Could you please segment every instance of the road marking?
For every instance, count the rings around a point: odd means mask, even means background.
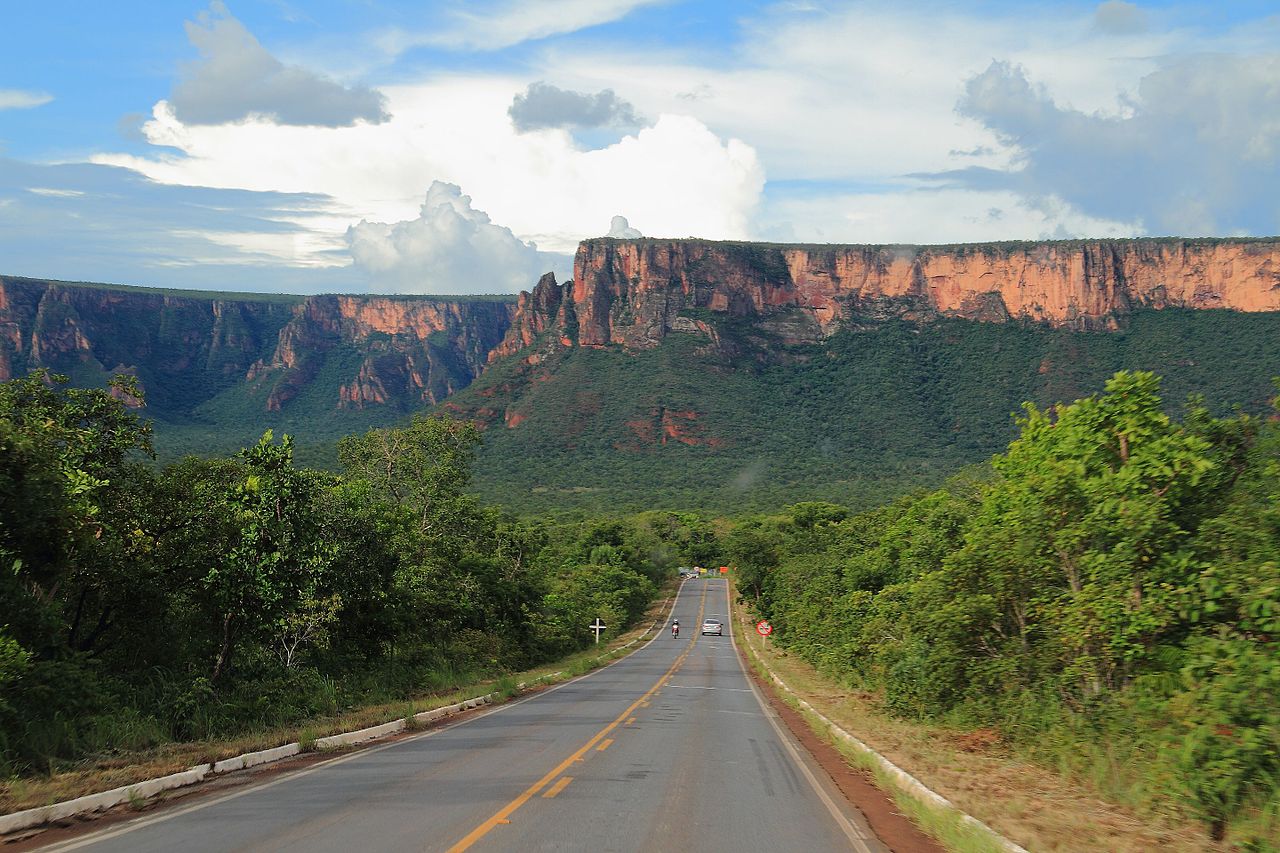
[[[730,639],[735,649],[734,656],[743,675],[761,710],[778,737],[784,749],[791,759],[792,763],[805,778],[824,805],[855,851],[859,853],[873,853],[884,848],[869,826],[864,827],[847,818],[806,762],[802,758],[789,733],[785,731],[782,724],[768,706],[765,698],[747,673],[742,659],[736,652],[736,640],[731,622]],[[729,591],[726,583],[726,604],[729,605],[728,597]],[[851,808],[858,809],[849,802]]]
[[[573,781],[573,777],[568,776],[564,776],[557,781],[552,787],[542,794],[542,798],[554,798],[569,784]],[[503,823],[509,823],[509,821],[500,821]]]
[[[118,827],[95,831],[83,836],[41,848],[42,853],[65,853],[133,832],[151,825],[163,822],[297,780],[347,762],[359,760],[383,751],[395,749],[420,740],[438,736],[526,703],[539,700],[548,695],[586,680],[626,660],[630,656],[623,656],[583,675],[565,681],[523,698],[503,703],[478,714],[436,728],[382,744],[359,749],[347,755],[326,760],[304,769],[285,772],[270,781],[259,783],[251,782],[239,790],[220,796],[215,796],[188,806],[165,811],[153,816],[134,819]],[[662,632],[656,632],[637,652],[648,648],[662,637]],[[683,589],[679,589],[668,613],[674,613]]]
[[[636,717],[632,716],[625,721],[624,725],[631,725],[636,722]]]
[[[614,738],[607,738],[600,743],[596,748],[597,751],[605,751],[608,747],[614,743]]]
[[[448,853],[463,853],[490,832],[496,826],[505,821],[530,799],[536,795],[554,779],[578,761],[626,719],[638,707],[661,688],[672,675],[676,669],[692,651],[697,640],[696,636],[671,666],[652,687],[576,751],[496,813],[448,849]],[[704,588],[697,619],[701,619],[705,608],[706,592]]]

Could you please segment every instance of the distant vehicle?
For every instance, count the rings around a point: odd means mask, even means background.
[[[713,634],[719,636],[723,636],[723,626],[721,621],[712,619],[703,621],[701,633],[703,635]]]

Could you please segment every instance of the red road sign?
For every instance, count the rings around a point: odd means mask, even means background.
[[[720,567],[719,568],[719,572],[723,574],[728,572],[728,567],[724,566]]]
[[[769,636],[772,632],[772,627],[769,622],[765,620],[762,620],[756,624],[756,629],[759,634],[763,636]]]

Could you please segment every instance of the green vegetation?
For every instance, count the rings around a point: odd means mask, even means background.
[[[1016,433],[1013,415],[1025,399],[1044,405],[1090,392],[1120,368],[1162,372],[1171,400],[1202,393],[1211,412],[1225,414],[1237,403],[1253,414],[1267,409],[1271,390],[1266,377],[1280,373],[1280,315],[1219,311],[1138,311],[1119,332],[1076,332],[1033,325],[944,320],[921,325],[895,320],[839,332],[823,345],[787,347],[746,321],[698,311],[696,318],[716,325],[722,346],[714,349],[700,334],[672,334],[654,349],[627,354],[618,349],[559,349],[533,367],[516,360],[500,361],[446,403],[446,409],[492,419],[476,468],[476,488],[484,498],[527,513],[570,508],[672,506],[731,513],[776,507],[798,500],[828,500],[859,508],[874,506],[913,488],[938,486],[948,475],[997,453]],[[502,414],[522,419],[509,429]]]
[[[703,245],[730,252],[740,249],[749,253],[748,257],[758,257],[757,251],[792,249],[821,252],[836,249],[861,249],[874,252],[885,251],[968,253],[1006,255],[1015,251],[1029,251],[1040,248],[1056,248],[1077,249],[1083,246],[1107,245],[1172,246],[1203,246],[1253,244],[1275,244],[1277,237],[1196,237],[1151,237],[1039,240],[1031,241],[1015,240],[949,244],[887,244],[777,243],[753,241],[713,240],[690,238],[673,239],[644,237],[622,240],[604,237],[584,240],[582,245],[595,246],[619,243],[637,244],[644,246],[665,247],[676,241],[683,245]]]
[[[1248,849],[1274,849],[1280,842],[1280,438],[1280,421],[1243,414],[1216,418],[1201,400],[1191,400],[1178,420],[1167,414],[1155,375],[1123,371],[1106,383],[1106,392],[1049,408],[1027,404],[1017,438],[989,466],[859,515],[825,501],[798,504],[784,514],[742,519],[724,538],[744,598],[775,626],[775,640],[832,676],[876,695],[885,708],[903,717],[996,728],[1007,741],[1035,760],[1086,781],[1109,798],[1155,811],[1176,811],[1201,820],[1212,836]]]
[[[656,589],[681,564],[715,559],[715,540],[707,524],[695,516],[660,513],[556,523],[510,519],[466,494],[479,433],[469,424],[430,417],[348,438],[339,445],[342,475],[296,467],[291,437],[275,441],[270,431],[232,458],[188,458],[163,468],[148,463],[151,429],[116,398],[140,395],[135,379],[119,377],[108,391],[68,388],[67,379],[42,372],[0,386],[0,775],[49,774],[80,760],[146,749],[172,741],[220,738],[329,715],[363,704],[400,702],[564,656],[592,641],[587,625],[598,615],[618,634],[644,612]]]

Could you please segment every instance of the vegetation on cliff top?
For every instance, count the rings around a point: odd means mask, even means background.
[[[605,237],[592,238],[582,241],[581,246],[605,248],[622,244],[635,244],[641,246],[668,246],[672,244],[684,244],[715,247],[730,251],[781,250],[793,249],[822,252],[845,249],[873,252],[954,253],[983,253],[1002,255],[1043,247],[1073,249],[1102,245],[1129,246],[1199,246],[1276,244],[1280,237],[1202,237],[1146,236],[1145,237],[1042,240],[1017,240],[940,244],[868,244],[846,243],[783,243],[752,241],[714,240],[695,238],[656,238],[648,237],[624,239]]]

